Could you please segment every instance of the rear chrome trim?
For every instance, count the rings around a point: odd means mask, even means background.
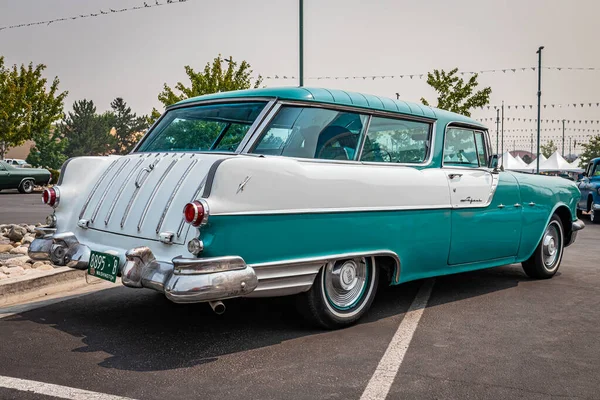
[[[198,160],[193,160],[187,168],[177,183],[166,204],[156,228],[156,233],[158,234],[163,225],[166,214],[171,205],[172,202],[176,194],[179,190],[182,184],[194,166],[197,164]]]
[[[83,206],[81,211],[79,215],[79,219],[82,219],[85,212],[89,203],[98,189],[99,187],[110,171],[116,164],[119,160],[119,159],[113,161],[103,173],[97,182],[94,188],[90,193]]]
[[[125,159],[125,162],[118,168],[116,173],[112,177],[108,183],[106,188],[104,190],[102,195],[95,208],[90,221],[93,224],[101,207],[104,203],[105,198],[112,187],[116,179],[121,173],[126,166],[127,166],[131,159]]]
[[[205,185],[207,180],[207,176],[205,176],[199,185],[198,188],[194,194],[189,202],[192,202],[197,199]],[[185,224],[185,218],[183,215],[179,226],[179,227],[177,231],[177,235],[178,239],[180,237],[183,230],[183,228]]]
[[[126,186],[129,182],[134,173],[135,173],[144,160],[142,157],[136,164],[130,172],[126,177],[118,191],[117,194],[113,200],[104,221],[106,227],[109,222],[115,207],[123,192]]]
[[[146,216],[151,204],[155,197],[163,182],[166,177],[170,172],[174,166],[180,159],[176,159],[171,161],[171,162],[162,175],[153,190],[144,208],[137,226],[138,233],[140,231]]]
[[[123,228],[126,221],[129,213],[134,202],[140,190],[141,186],[145,181],[149,175],[150,174],[146,174],[144,179],[139,185],[136,183],[136,187],[130,198],[120,223],[120,227]],[[159,160],[155,160],[150,164],[153,165],[152,169],[159,163],[161,159],[157,159]]]

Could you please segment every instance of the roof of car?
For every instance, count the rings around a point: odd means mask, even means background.
[[[175,105],[182,105],[204,101],[223,99],[250,98],[278,98],[278,99],[350,106],[414,116],[418,116],[441,120],[466,123],[486,129],[484,125],[466,116],[415,103],[367,94],[334,89],[299,87],[278,87],[272,88],[253,89],[222,92],[190,98],[180,101]]]

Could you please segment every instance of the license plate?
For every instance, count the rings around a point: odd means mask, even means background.
[[[119,257],[110,254],[92,251],[88,267],[88,274],[114,283],[116,280],[117,275],[119,271]]]

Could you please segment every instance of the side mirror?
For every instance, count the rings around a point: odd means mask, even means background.
[[[581,174],[583,179],[583,177],[587,177],[587,173],[585,172],[584,172]]]
[[[489,156],[488,165],[488,167],[493,169],[497,168],[498,164],[498,155],[496,154]]]

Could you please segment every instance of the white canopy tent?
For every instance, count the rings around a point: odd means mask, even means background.
[[[562,171],[575,172],[573,166],[562,157],[558,151],[556,151],[544,162],[540,164],[540,171]]]
[[[513,157],[508,151],[503,154],[501,159],[499,161],[498,165],[503,166],[505,170],[510,170],[525,171],[529,170],[528,165],[519,158]]]
[[[534,159],[527,167],[527,171],[534,172],[537,170],[537,159]],[[540,171],[541,169],[541,165],[548,160],[547,159],[543,154],[540,154],[539,160],[540,162]]]
[[[581,168],[580,165],[579,166],[581,160],[578,158],[571,162],[570,164],[573,169],[573,172],[583,172],[585,168]]]

